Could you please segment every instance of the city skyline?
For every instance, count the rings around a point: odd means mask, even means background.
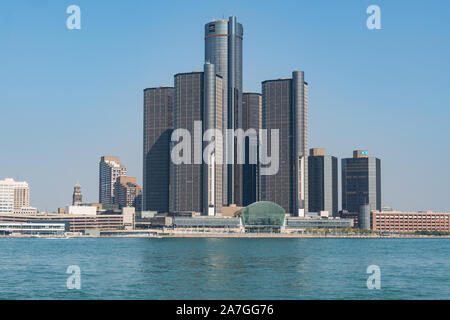
[[[322,147],[340,159],[351,157],[351,151],[358,149],[369,149],[371,153],[383,161],[382,175],[383,203],[400,210],[415,209],[420,210],[447,211],[449,206],[445,195],[448,188],[449,168],[444,165],[448,150],[439,158],[426,157],[418,150],[441,144],[445,146],[449,131],[444,124],[448,110],[441,109],[444,114],[437,115],[433,106],[427,106],[428,118],[421,113],[420,103],[429,102],[427,95],[414,94],[418,101],[405,95],[419,89],[408,87],[411,91],[404,91],[410,82],[406,73],[398,85],[398,95],[407,102],[397,108],[387,108],[400,100],[393,92],[385,89],[393,83],[386,73],[384,78],[370,66],[371,61],[376,65],[376,54],[357,61],[356,66],[367,66],[367,75],[357,72],[355,68],[350,68],[347,72],[352,73],[354,78],[346,76],[345,81],[336,87],[329,86],[336,75],[336,70],[348,66],[349,61],[342,61],[344,66],[330,68],[328,72],[317,66],[323,61],[328,65],[330,61],[321,50],[317,57],[312,58],[314,42],[305,42],[303,52],[296,57],[291,55],[284,64],[267,58],[264,54],[255,55],[255,41],[262,36],[262,23],[243,9],[233,12],[244,25],[246,31],[244,51],[244,91],[262,92],[257,82],[289,75],[293,69],[306,70],[311,87],[309,146],[313,148]],[[14,81],[19,74],[8,67],[6,74],[11,75],[13,81],[5,86],[13,91],[2,95],[1,106],[12,106],[6,110],[6,116],[15,116],[18,110],[27,111],[36,119],[43,121],[44,127],[37,126],[25,119],[25,123],[31,124],[23,131],[36,130],[25,144],[29,153],[36,154],[31,162],[29,157],[22,159],[23,153],[8,141],[3,141],[6,155],[0,162],[0,178],[11,177],[29,182],[31,193],[31,205],[43,210],[53,211],[59,206],[69,203],[74,184],[78,181],[82,185],[85,199],[92,203],[99,197],[96,193],[96,163],[103,154],[117,154],[127,166],[132,175],[138,177],[138,184],[142,185],[142,133],[142,88],[170,83],[173,74],[198,69],[202,65],[203,27],[212,18],[199,15],[199,19],[190,19],[186,37],[195,44],[182,53],[183,62],[167,69],[166,61],[156,75],[153,71],[155,61],[142,64],[142,69],[127,76],[136,75],[138,84],[125,84],[121,81],[109,87],[105,84],[92,100],[84,100],[92,93],[86,85],[68,80],[67,88],[56,83],[51,77],[45,78],[45,84],[63,88],[62,92],[43,98],[47,89],[43,88],[43,96],[34,96],[38,104],[69,105],[68,109],[41,108],[42,115],[35,110],[33,104],[25,108],[23,97],[14,96],[17,85]],[[361,25],[358,30],[374,48],[380,50],[383,43],[380,34],[388,35],[383,29],[376,35],[364,29],[364,5],[358,5],[361,9],[358,18]],[[73,35],[64,30],[64,36],[80,45],[83,36],[87,36],[92,29],[89,25],[77,35]],[[422,86],[443,86],[442,80],[437,73],[435,77],[425,77]],[[431,100],[434,104],[445,106],[449,93],[432,91],[439,96]],[[110,103],[115,113],[122,108],[132,110],[125,113],[124,119],[107,113]],[[122,74],[129,63],[115,56],[110,58],[117,63]],[[89,108],[105,113],[106,124],[93,117],[96,113]],[[394,100],[387,104],[381,95],[373,94],[378,88]],[[65,94],[72,93],[72,87],[81,98],[71,102]],[[69,54],[58,60],[64,67],[74,55]],[[261,62],[266,61],[258,73],[253,73],[255,66],[254,60]],[[303,34],[319,32],[306,25],[306,30],[295,29]],[[384,4],[383,10],[394,9],[397,15],[401,13],[396,6]],[[12,26],[18,35],[27,36],[22,27]],[[95,7],[80,1],[81,9],[88,11]],[[12,126],[5,123],[0,132],[7,135]],[[52,130],[44,128],[50,125],[43,117],[50,117],[55,126]],[[127,140],[137,140],[133,144],[118,139],[125,131]],[[425,133],[418,129],[421,120],[427,125]],[[70,166],[70,172],[63,172],[60,163]],[[382,28],[388,29],[391,21],[386,13],[387,19]],[[282,43],[274,37],[268,40],[270,44]],[[103,140],[103,131],[109,131],[107,135],[112,141]],[[281,24],[274,29],[281,33],[286,25]],[[85,108],[76,106],[84,101],[90,101]],[[418,106],[412,110],[407,109],[408,102]],[[385,70],[390,63],[384,60],[381,69]],[[69,151],[65,146],[57,148],[68,143],[75,151]],[[50,64],[51,74],[59,66]],[[48,61],[40,55],[44,52],[37,50],[38,58]],[[425,67],[419,63],[412,72]],[[96,47],[91,43],[83,47],[87,49]],[[313,6],[308,8],[318,14],[318,9]],[[449,46],[442,44],[443,55]],[[166,60],[170,60],[176,54],[171,52]],[[12,65],[21,61],[20,57],[12,61]],[[108,71],[103,73],[102,77],[112,76]],[[338,108],[350,101],[350,107]],[[274,50],[271,54],[281,57],[280,53]],[[80,81],[81,74],[75,71],[76,78]],[[151,42],[163,45],[162,39]],[[443,73],[448,64],[439,67]],[[388,114],[392,117],[381,116],[377,112]],[[374,75],[377,82],[369,78],[369,74]],[[333,113],[336,109],[343,110],[337,115]],[[367,80],[365,85],[359,83],[363,78]],[[439,128],[445,134],[437,135]],[[39,76],[32,73],[31,80]],[[95,61],[100,62],[100,57],[94,57]],[[73,64],[77,65],[77,59],[72,59]],[[68,122],[73,118],[76,125]],[[426,69],[420,72],[427,76]],[[79,49],[82,56],[87,53]],[[32,71],[40,70],[37,65]],[[176,20],[168,19],[167,24]],[[31,93],[37,89],[30,87]],[[439,167],[439,172],[431,170]],[[249,73],[252,77],[246,82]],[[290,44],[284,39],[285,46]],[[76,49],[65,43],[68,48]],[[66,127],[57,123],[64,122]],[[61,152],[54,153],[54,148]],[[359,39],[359,34],[353,36]]]

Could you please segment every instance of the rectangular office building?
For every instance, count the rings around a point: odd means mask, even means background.
[[[143,209],[147,211],[155,211],[165,213],[169,212],[169,185],[170,151],[169,147],[171,134],[173,127],[173,105],[174,87],[158,87],[144,89],[144,120],[143,159]]]
[[[342,159],[342,209],[351,212],[359,212],[361,205],[370,204],[370,210],[381,210],[381,163],[380,159],[373,157],[369,157],[368,150],[355,150],[353,153],[353,158]]]

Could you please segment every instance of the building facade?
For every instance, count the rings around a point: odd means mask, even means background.
[[[260,191],[260,180],[258,160],[258,139],[259,131],[262,127],[262,95],[258,93],[244,92],[243,94],[242,107],[242,129],[247,132],[250,132],[247,130],[254,130],[257,136],[253,137],[249,134],[245,139],[245,164],[241,165],[237,165],[238,169],[236,174],[242,174],[242,199],[239,199],[240,194],[236,194],[236,202],[243,206],[247,206],[252,203],[259,201]],[[250,163],[250,152],[256,152],[256,163],[254,164]]]
[[[119,176],[115,184],[114,197],[115,204],[118,205],[119,209],[123,209],[125,207],[134,207],[137,211],[141,211],[141,188],[136,182],[136,177]]]
[[[174,132],[171,143],[170,186],[170,212],[193,212],[205,215],[221,215],[221,210],[223,203],[223,159],[222,124],[223,90],[222,77],[216,74],[214,65],[206,63],[203,72],[182,73],[175,75],[174,116]],[[215,148],[211,148],[213,152],[208,152],[207,161],[204,157],[203,149],[210,144],[202,139],[203,135],[208,129],[217,129],[220,136],[215,137]],[[184,141],[180,135],[183,131],[190,134],[190,141]],[[179,163],[175,163],[173,157],[183,157],[187,155],[189,157]],[[187,147],[192,151],[185,155],[179,148],[183,146]]]
[[[434,213],[430,211],[424,212],[405,212],[391,211],[387,212],[375,211],[371,211],[372,231],[399,233],[413,233],[417,231],[437,231],[450,232],[450,213]]]
[[[124,220],[127,220],[126,215],[122,214],[100,215],[92,214],[49,214],[23,215],[19,215],[0,213],[0,223],[29,223],[36,222],[51,223],[49,222],[58,223],[69,223],[69,232],[84,232],[89,229],[108,230],[116,230],[124,226]]]
[[[0,181],[0,212],[8,213],[26,207],[29,207],[30,203],[29,198],[29,188],[28,183],[16,181],[11,178],[7,178]]]
[[[99,165],[99,202],[105,205],[109,205],[114,204],[114,185],[118,177],[127,175],[127,170],[125,166],[119,162],[119,156],[102,156]]]
[[[369,157],[369,154],[367,150],[355,150],[353,153],[353,158],[342,159],[342,209],[351,212],[359,212],[360,206],[366,204],[370,204],[371,210],[381,210],[381,163],[380,159],[373,157]]]
[[[215,65],[217,74],[221,76],[223,80],[222,84],[223,90],[223,110],[222,120],[224,129],[233,129],[241,127],[242,89],[242,56],[243,29],[242,24],[237,22],[236,17],[232,16],[227,20],[218,20],[210,22],[205,25],[205,61]],[[236,202],[235,193],[242,194],[242,175],[235,172],[236,166],[229,164],[223,168],[223,190],[225,190],[223,200],[224,204],[231,204]],[[235,149],[234,139],[225,139],[225,157],[232,156],[231,150]],[[242,195],[238,195],[239,199],[242,199]]]
[[[330,215],[337,216],[338,212],[338,169],[337,158],[332,156],[326,155],[325,149],[321,148],[310,149],[310,154],[308,158],[308,179],[309,211],[312,212],[328,211]]]
[[[271,130],[279,130],[279,169],[277,174],[271,175],[261,175],[261,200],[271,201],[281,206],[288,213],[294,216],[304,216],[308,211],[308,85],[304,80],[304,71],[294,71],[291,78],[263,81],[262,86],[262,128],[268,130],[268,137]],[[272,155],[270,142],[267,147],[268,155]]]
[[[155,211],[164,213],[169,212],[169,190],[170,176],[169,172],[170,164],[170,138],[173,127],[173,109],[174,87],[158,87],[144,89],[144,122],[143,126],[144,130],[143,143],[143,210]]]
[[[25,235],[33,235],[56,236],[60,236],[64,235],[65,229],[65,223],[0,223],[0,235],[20,234]]]

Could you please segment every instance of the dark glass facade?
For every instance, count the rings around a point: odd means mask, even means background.
[[[309,186],[308,190],[309,200],[309,211],[312,212],[328,211],[330,215],[337,216],[338,212],[338,169],[337,158],[329,155],[324,155],[322,156],[309,156],[308,161],[309,170],[308,171],[309,176],[308,181]]]
[[[260,190],[260,181],[258,164],[250,164],[250,158],[249,154],[250,150],[250,137],[246,137],[245,144],[245,165],[238,165],[238,174],[242,172],[242,199],[237,199],[236,203],[241,203],[246,206],[259,200]],[[258,135],[261,128],[262,124],[262,95],[258,93],[243,93],[242,108],[242,129],[246,131],[250,129],[254,129]]]
[[[169,177],[170,155],[169,145],[170,137],[173,127],[173,106],[174,88],[170,87],[159,87],[157,88],[149,88],[144,90],[144,126],[143,168],[143,209],[148,210],[162,212],[169,212]]]
[[[179,128],[188,130],[191,134],[190,146],[194,146],[194,121],[202,121],[203,103],[203,72],[193,72],[191,73],[184,73],[175,75],[174,122],[174,130]],[[175,165],[172,161],[170,167],[171,189],[171,211],[178,212],[193,212],[202,213],[203,209],[202,194],[203,190],[202,169],[202,164],[194,164],[194,148],[192,148],[191,157],[191,164],[183,164]],[[171,142],[172,148],[175,143]]]
[[[279,129],[279,172],[274,175],[261,175],[261,199],[274,202],[282,207],[287,212],[295,216],[308,212],[308,182],[307,148],[308,144],[307,125],[307,85],[304,81],[303,72],[294,71],[292,79],[267,80],[262,83],[262,129],[268,129],[269,138],[271,129]],[[270,156],[270,142],[267,149]]]
[[[222,130],[222,112],[223,104],[222,97],[223,89],[222,78],[215,73],[214,65],[205,63],[205,72],[182,73],[175,75],[174,122],[174,129],[186,129],[191,135],[191,164],[175,164],[171,161],[170,170],[171,191],[170,212],[193,212],[206,215],[220,215],[223,202],[222,197],[222,170],[223,166],[221,161],[212,165],[205,164],[203,157],[203,151],[207,142],[199,144],[194,141],[196,133],[202,139],[204,130],[209,129],[215,129]],[[214,158],[223,158],[223,145],[219,143],[215,149]],[[198,147],[201,156],[200,163],[196,163],[195,156]],[[196,132],[195,121],[201,121],[203,126]],[[172,149],[177,142],[171,142]]]
[[[370,204],[371,210],[377,210],[381,211],[381,163],[380,159],[372,157],[356,157],[350,158],[342,159],[342,209],[351,212],[359,212],[361,205]]]
[[[223,100],[223,128],[233,129],[241,127],[242,98],[242,52],[243,28],[241,24],[236,22],[236,17],[232,16],[227,20],[219,20],[210,22],[205,25],[205,61],[215,65],[216,67],[216,73],[222,77],[224,93]],[[242,175],[235,172],[236,165],[231,165],[224,166],[223,177],[223,190],[225,190],[223,201],[227,204],[236,203],[236,192],[238,198],[242,200]],[[235,148],[234,141],[223,141],[226,147],[224,150],[226,156],[227,150],[232,150]]]

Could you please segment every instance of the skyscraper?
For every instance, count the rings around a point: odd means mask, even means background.
[[[143,206],[144,210],[148,210],[162,212],[169,212],[169,187],[170,177],[169,173],[170,163],[170,137],[173,127],[173,105],[174,87],[158,87],[144,89],[144,122],[143,126],[144,130],[143,145]]]
[[[259,200],[260,190],[260,181],[258,164],[250,164],[250,154],[251,150],[250,145],[250,141],[251,137],[246,137],[245,146],[245,163],[242,167],[242,170],[237,170],[238,172],[242,172],[242,200],[237,198],[236,202],[245,206],[250,204]],[[246,131],[250,129],[254,129],[258,135],[261,128],[262,124],[262,95],[259,93],[243,92],[242,109],[242,129]],[[255,140],[256,146],[259,143]],[[255,152],[259,152],[257,148]]]
[[[127,175],[127,170],[125,166],[119,162],[119,156],[102,156],[99,165],[99,202],[105,205],[110,205],[114,203],[114,185],[118,177]]]
[[[16,181],[11,178],[7,178],[0,181],[0,212],[7,213],[11,213],[15,210],[19,210],[25,207],[29,207],[29,187],[27,182],[22,182]]]
[[[342,209],[351,212],[359,212],[361,205],[369,204],[371,210],[381,210],[381,163],[380,159],[373,157],[369,157],[369,154],[367,150],[355,150],[353,153],[353,158],[342,159]]]
[[[308,170],[309,178],[308,176],[309,211],[312,212],[328,211],[330,215],[336,216],[338,213],[338,171],[337,158],[326,154],[324,148],[316,148],[314,149],[310,149],[310,155],[308,159]]]
[[[176,139],[177,129],[182,129],[192,134],[190,141],[182,141],[192,146],[190,163],[177,164],[171,161],[170,171],[171,187],[170,198],[171,211],[178,212],[193,212],[206,215],[220,215],[223,202],[222,195],[222,162],[218,159],[223,159],[223,144],[217,140],[215,152],[209,156],[209,165],[203,161],[203,146],[208,144],[202,142],[203,132],[209,129],[218,129],[222,135],[223,81],[222,76],[216,75],[214,65],[206,63],[204,67],[204,72],[199,71],[188,73],[182,73],[175,75],[174,118],[174,135]],[[174,152],[173,147],[179,143],[172,140],[172,153]]]
[[[282,207],[293,216],[302,216],[308,212],[308,158],[307,154],[308,142],[308,85],[304,80],[304,71],[294,71],[291,78],[283,78],[275,80],[267,80],[262,83],[262,128],[268,130],[279,129],[279,171],[275,175],[261,175],[261,200],[273,201]],[[267,149],[271,152],[270,143]]]
[[[81,205],[82,203],[82,193],[80,184],[76,184],[74,188],[73,197],[72,205],[75,206]]]
[[[227,20],[218,20],[210,22],[205,25],[205,61],[215,65],[216,73],[222,77],[223,81],[223,113],[222,120],[224,129],[232,129],[241,127],[242,85],[242,54],[243,28],[241,24],[236,21],[236,17],[232,16]],[[227,204],[236,203],[235,193],[242,193],[242,175],[236,174],[234,165],[230,165],[224,166],[223,175],[223,190],[225,190],[223,202]],[[227,158],[232,159],[235,146],[234,139],[224,139],[225,148],[224,153]]]

